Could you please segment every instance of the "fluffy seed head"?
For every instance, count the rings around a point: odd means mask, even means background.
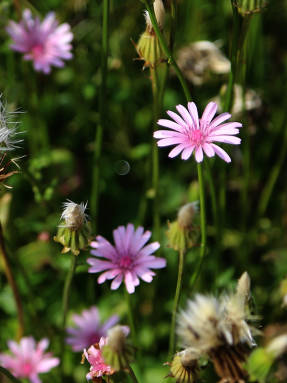
[[[185,204],[185,205],[180,208],[177,219],[180,226],[184,228],[190,228],[193,222],[193,219],[199,209],[198,208],[198,201],[196,201],[194,202]]]
[[[170,369],[171,375],[175,378],[177,383],[191,383],[196,381],[198,366],[197,360],[199,357],[199,355],[191,349],[187,349],[183,351],[176,354],[173,359],[171,363]]]
[[[22,141],[15,138],[15,137],[18,133],[17,132],[17,123],[14,118],[15,114],[16,113],[8,112],[6,109],[6,107],[1,100],[2,96],[0,93],[0,152],[3,151],[10,151],[18,147],[17,144]]]
[[[87,207],[87,203],[85,203],[81,202],[81,204],[77,204],[69,200],[63,204],[64,209],[62,213],[61,217],[65,222],[64,227],[66,227],[74,230],[78,230],[83,224],[87,222],[87,215],[85,211]]]

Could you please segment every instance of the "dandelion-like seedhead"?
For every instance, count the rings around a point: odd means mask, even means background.
[[[63,247],[62,253],[66,253],[70,251],[74,254],[78,255],[82,249],[86,248],[90,242],[91,238],[91,230],[90,223],[87,221],[88,217],[85,212],[87,207],[87,203],[77,204],[69,200],[63,204],[64,209],[61,216],[61,223],[58,227],[58,231],[56,236],[54,238],[55,241],[61,243]]]
[[[65,223],[61,226],[76,230],[80,227],[85,223],[87,222],[87,218],[88,218],[87,214],[85,212],[87,208],[87,202],[85,203],[81,202],[80,204],[77,204],[69,200],[68,200],[62,204],[64,209],[62,213],[61,218]]]
[[[192,349],[186,349],[186,350],[176,353],[170,365],[170,376],[174,377],[177,383],[192,383],[197,380],[198,370],[199,370],[198,365],[198,361],[199,355]]]
[[[17,127],[18,123],[15,119],[16,112],[8,112],[6,106],[2,101],[2,97],[0,94],[0,153],[2,152],[14,150],[22,140],[16,138],[19,133],[17,131]]]
[[[224,294],[218,297],[197,294],[193,300],[188,301],[187,309],[180,312],[177,319],[177,333],[181,346],[186,349],[192,349],[193,353],[202,356],[208,356],[212,361],[216,371],[220,377],[236,381],[245,378],[247,374],[243,367],[250,348],[256,345],[252,336],[259,332],[248,323],[256,318],[249,313],[248,300],[250,293],[250,280],[248,274],[244,273],[238,281],[237,288],[234,293]]]
[[[241,144],[241,139],[236,137],[242,124],[238,122],[232,122],[226,123],[225,121],[231,118],[231,114],[227,113],[223,113],[214,118],[217,111],[217,104],[213,102],[208,103],[200,119],[198,116],[198,111],[194,102],[188,102],[188,110],[182,105],[177,105],[176,108],[179,114],[170,111],[166,111],[172,120],[162,119],[158,120],[158,125],[168,128],[168,130],[158,130],[154,132],[154,138],[158,139],[157,146],[162,147],[176,145],[169,153],[169,157],[173,158],[177,156],[181,153],[181,158],[185,160],[189,159],[194,152],[196,162],[203,162],[204,153],[208,158],[217,155],[226,162],[231,162],[231,159],[225,151],[213,142],[218,142],[236,145]]]

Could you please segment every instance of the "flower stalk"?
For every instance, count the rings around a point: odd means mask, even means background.
[[[11,382],[16,383],[21,383],[20,380],[19,380],[12,375],[8,370],[1,366],[0,367],[0,373],[1,373],[8,378]]]
[[[175,351],[175,336],[176,316],[180,300],[182,285],[182,280],[184,265],[185,254],[183,250],[179,251],[178,268],[178,275],[176,289],[174,300],[171,326],[169,344],[169,350],[168,359],[172,359],[171,358]]]
[[[108,60],[109,38],[109,16],[110,0],[103,0],[102,5],[103,14],[102,23],[102,37],[101,60],[101,85],[99,95],[99,122],[97,126],[96,133],[94,148],[93,169],[92,181],[91,198],[91,211],[94,218],[93,223],[94,227],[93,228],[96,232],[97,228],[98,209],[100,189],[99,185],[100,179],[100,160],[102,149],[103,133],[106,108],[107,78],[107,64]]]
[[[2,255],[4,263],[4,268],[5,272],[8,282],[11,287],[13,294],[17,310],[18,318],[18,329],[17,338],[20,340],[24,333],[24,316],[22,304],[18,288],[15,280],[13,274],[10,264],[6,249],[3,232],[2,225],[0,221],[0,251]]]

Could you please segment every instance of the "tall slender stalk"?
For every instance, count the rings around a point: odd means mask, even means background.
[[[200,254],[196,267],[195,271],[193,273],[191,280],[191,286],[190,291],[192,291],[200,274],[203,262],[205,256],[206,244],[206,236],[207,238],[206,229],[206,215],[205,202],[204,183],[202,171],[202,165],[203,164],[199,163],[197,165],[199,185],[200,203],[200,219],[201,233],[201,237]]]
[[[131,330],[131,334],[134,345],[135,347],[137,344],[137,342],[135,328],[134,320],[133,311],[132,305],[131,298],[130,294],[127,292],[126,288],[124,288],[126,304],[127,306],[127,310],[129,325]]]
[[[103,134],[105,117],[106,107],[107,79],[107,70],[108,52],[109,46],[108,42],[109,36],[109,16],[110,0],[102,0],[102,8],[103,12],[102,25],[102,36],[101,59],[101,84],[99,96],[99,122],[97,126],[96,132],[94,152],[93,165],[93,174],[92,179],[91,198],[90,196],[91,204],[91,211],[93,218],[93,223],[95,232],[97,230],[98,210],[99,196],[100,190],[99,186],[100,178],[100,160],[102,149]]]
[[[61,353],[62,357],[64,355],[65,343],[65,333],[67,317],[69,306],[69,301],[72,283],[72,282],[75,272],[77,264],[77,256],[73,254],[71,256],[71,262],[69,270],[66,277],[64,286],[62,302],[62,308],[63,312],[62,321],[61,345]],[[65,359],[62,359],[61,368],[61,372],[63,372],[63,360]]]
[[[7,279],[10,286],[12,290],[16,306],[18,318],[18,329],[17,338],[19,339],[23,336],[24,332],[24,317],[22,303],[17,285],[13,275],[6,249],[2,226],[1,221],[0,223],[0,251],[2,255],[4,263],[4,268]]]
[[[180,299],[181,292],[182,286],[182,280],[184,265],[184,260],[185,256],[184,251],[181,250],[179,253],[178,266],[178,275],[176,289],[174,300],[174,303],[172,315],[172,319],[170,332],[169,347],[168,360],[170,360],[175,351],[175,334],[176,316]]]

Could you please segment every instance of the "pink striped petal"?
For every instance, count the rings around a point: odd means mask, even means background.
[[[160,148],[161,147],[167,146],[174,145],[182,143],[183,139],[182,137],[174,137],[172,138],[165,138],[158,141],[157,144]]]
[[[111,289],[114,290],[119,289],[117,288],[121,285],[123,278],[123,274],[119,274],[113,281],[111,285]]]
[[[188,126],[192,127],[194,124],[194,122],[190,114],[186,108],[182,105],[177,105],[176,108]]]
[[[187,145],[181,144],[178,145],[170,151],[169,155],[167,155],[171,158],[173,158],[177,156],[186,146]]]
[[[203,158],[203,153],[202,148],[200,145],[195,151],[195,158],[198,163],[202,162]]]
[[[239,145],[241,143],[241,139],[237,137],[224,135],[225,136],[216,136],[210,137],[210,141],[214,142],[221,142],[230,144]]]
[[[210,102],[206,107],[203,113],[201,120],[205,122],[210,122],[216,113],[217,109],[217,104],[214,102]]]
[[[217,126],[223,122],[229,119],[230,117],[231,119],[231,114],[229,113],[222,113],[213,120],[210,125],[210,128],[213,128]]]
[[[185,148],[182,153],[181,156],[182,159],[185,160],[189,159],[193,152],[194,148],[194,146],[190,146],[190,147]]]
[[[183,135],[182,133],[166,130],[158,130],[153,133],[153,137],[158,139],[170,137],[182,137]]]
[[[166,127],[176,131],[181,132],[185,129],[181,127],[181,126],[173,121],[172,121],[165,119],[159,119],[157,123],[158,125]]]
[[[231,162],[231,159],[227,153],[221,148],[215,144],[211,144],[216,154],[226,162],[229,163]]]
[[[205,153],[208,157],[213,157],[215,154],[215,152],[213,148],[210,144],[206,143],[203,145],[203,149]]]
[[[167,111],[167,114],[177,123],[182,127],[187,128],[188,126],[186,122],[176,113],[171,111]]]
[[[194,123],[195,127],[197,128],[199,127],[199,123],[198,112],[196,105],[194,102],[189,102],[188,105],[188,109],[190,113]]]

